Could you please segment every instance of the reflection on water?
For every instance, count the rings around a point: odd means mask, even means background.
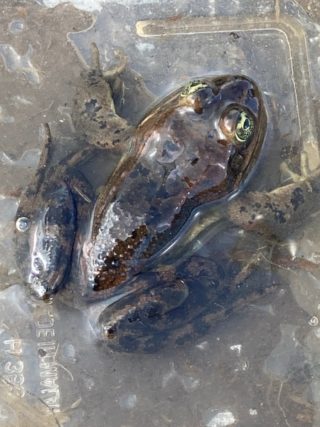
[[[200,256],[215,263],[219,259],[227,273],[224,280],[236,279],[233,286],[242,285],[246,289],[272,290],[252,300],[243,297],[232,314],[228,313],[209,330],[180,347],[168,346],[156,354],[122,354],[112,352],[97,342],[84,310],[75,307],[68,291],[52,304],[39,303],[26,296],[15,269],[12,240],[12,221],[20,192],[33,175],[42,142],[38,135],[40,124],[49,120],[56,145],[56,157],[60,158],[74,149],[79,142],[70,119],[70,112],[78,78],[83,66],[73,47],[84,62],[88,60],[90,41],[97,41],[104,64],[113,60],[113,47],[120,47],[127,53],[130,66],[141,75],[149,90],[157,97],[195,76],[219,72],[250,74],[263,90],[268,114],[268,132],[257,170],[250,176],[244,191],[268,191],[291,182],[293,176],[283,166],[284,162],[296,174],[301,173],[301,146],[299,123],[303,113],[296,102],[295,89],[301,83],[292,79],[290,41],[281,30],[198,32],[199,26],[185,36],[139,37],[136,31],[136,21],[161,16],[161,11],[156,1],[146,13],[146,6],[134,7],[110,4],[98,14],[94,27],[89,16],[68,6],[48,9],[27,1],[18,7],[6,3],[0,40],[0,89],[3,96],[0,103],[1,223],[1,263],[0,328],[1,376],[8,383],[14,384],[18,400],[1,387],[0,425],[16,425],[20,410],[35,423],[29,412],[33,407],[41,420],[43,407],[55,412],[54,422],[69,426],[186,426],[268,426],[273,425],[299,427],[319,424],[319,336],[319,260],[317,210],[310,204],[311,222],[301,227],[291,227],[286,237],[279,242],[237,227],[216,227],[215,218],[226,210],[225,206],[200,211],[191,224],[193,231],[185,241],[181,240],[173,250]],[[144,113],[135,109],[134,85],[130,82],[124,89],[124,102],[117,106],[123,115],[136,122]],[[256,14],[271,13],[273,5],[257,2]],[[212,13],[212,3],[210,8],[194,5],[195,15]],[[223,2],[216,1],[215,13],[224,14]],[[287,1],[287,13],[299,14]],[[108,169],[113,169],[115,158],[108,160]],[[89,174],[94,182],[96,168],[92,167]],[[316,30],[309,22],[308,30],[315,36]],[[174,6],[170,4],[167,11],[174,16]],[[252,7],[245,3],[246,16]]]

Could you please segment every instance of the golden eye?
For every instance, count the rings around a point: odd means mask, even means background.
[[[234,143],[244,143],[253,135],[254,129],[254,118],[246,111],[242,110],[242,111],[235,108],[232,108],[223,115],[220,121],[220,125],[222,130],[227,137]]]
[[[253,117],[248,114],[247,112],[243,111],[239,114],[237,120],[235,134],[235,136],[238,142],[245,142],[252,136],[254,129],[254,122]]]

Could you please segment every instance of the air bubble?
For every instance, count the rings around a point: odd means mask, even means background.
[[[25,24],[23,20],[14,20],[10,22],[8,27],[9,31],[13,34],[17,34],[22,32],[25,28]]]
[[[16,220],[16,229],[21,232],[25,232],[29,230],[30,226],[30,222],[29,218],[25,217],[21,217]]]

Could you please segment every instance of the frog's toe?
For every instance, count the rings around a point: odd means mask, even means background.
[[[282,178],[284,182],[289,181],[296,183],[303,181],[309,177],[312,172],[310,165],[309,159],[307,154],[304,150],[300,154],[300,173],[297,173],[292,170],[289,166],[287,162],[285,161],[280,164],[280,170]]]
[[[113,313],[106,309],[101,315],[98,321],[98,329],[99,339],[104,342],[113,350],[123,352],[151,352],[156,351],[162,346],[163,338],[166,334],[165,331],[154,330],[153,327],[162,316],[160,304],[148,302],[143,308],[139,307],[133,307],[127,311],[126,308],[121,311]]]
[[[116,65],[106,70],[102,73],[105,80],[110,81],[114,80],[117,77],[126,69],[127,65],[128,59],[123,50],[121,49],[115,49],[113,53],[117,61]]]
[[[123,328],[119,325],[109,323],[104,326],[101,337],[102,341],[106,344],[109,349],[119,352],[136,353],[153,353],[159,351],[165,344],[169,334],[167,331],[151,331],[145,327],[140,329],[140,333],[137,333],[137,328]]]

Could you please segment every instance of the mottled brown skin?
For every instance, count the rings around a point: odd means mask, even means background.
[[[104,258],[104,265],[99,272],[99,274],[94,287],[94,291],[96,292],[115,287],[123,283],[127,278],[127,273],[126,262],[132,259],[134,252],[147,233],[146,225],[142,225],[135,230],[128,238],[122,241],[118,241],[111,252]]]
[[[298,181],[276,189],[268,193],[251,192],[240,197],[228,206],[228,216],[231,221],[244,229],[273,237],[279,239],[283,239],[287,237],[291,231],[298,228],[306,222],[310,216],[310,213],[315,212],[320,208],[320,188],[319,171],[317,170],[305,178]]]
[[[104,241],[97,238],[104,220],[111,206],[119,200],[121,209],[116,213],[120,216],[120,233],[126,231],[124,238],[117,238],[117,234],[105,236],[105,242],[115,238],[115,242],[103,256],[99,258],[101,262],[95,274],[93,292],[83,291],[89,299],[100,299],[122,294],[126,295],[102,312],[98,320],[99,337],[115,350],[124,351],[156,351],[166,342],[184,343],[190,337],[204,332],[211,321],[222,316],[225,312],[240,305],[239,301],[252,300],[262,293],[256,286],[232,289],[231,283],[219,277],[218,268],[215,262],[197,257],[190,259],[179,264],[173,261],[172,265],[155,265],[150,271],[145,261],[152,257],[177,235],[182,226],[196,208],[204,203],[217,201],[237,191],[254,164],[263,140],[266,122],[262,101],[252,83],[244,77],[225,76],[220,78],[205,78],[200,81],[204,87],[186,96],[182,96],[183,88],[168,96],[139,125],[129,152],[122,161],[102,192],[96,205],[89,242],[89,249],[83,244],[83,256],[80,261],[85,278],[89,277],[87,270],[91,252]],[[207,169],[191,178],[185,177],[175,200],[176,206],[180,207],[176,214],[171,216],[170,225],[165,231],[153,232],[162,217],[159,205],[171,198],[166,192],[154,186],[160,183],[163,175],[153,177],[155,163],[151,163],[152,173],[146,165],[141,165],[140,159],[155,147],[148,143],[156,131],[160,135],[167,129],[173,129],[174,142],[191,140],[194,144],[190,159],[190,168],[199,161],[195,154],[199,144],[204,146],[203,155],[210,155],[210,149],[204,145],[207,137],[227,111],[240,108],[246,104],[254,108],[255,131],[247,142],[237,147],[230,135],[214,136],[209,142],[218,146],[225,153],[231,145],[230,154],[214,159],[223,163],[227,173],[219,181],[207,184],[204,179],[210,176]],[[127,228],[126,219],[130,214],[140,216],[142,212],[147,212],[154,205],[151,218]],[[201,114],[209,118],[212,110],[216,120],[200,122]],[[215,96],[221,109],[213,110],[211,103]],[[182,120],[180,111],[189,111],[188,120]],[[112,226],[109,215],[108,234]],[[151,194],[143,192],[150,187]],[[138,207],[135,201],[138,194]],[[121,212],[126,213],[122,220]],[[185,197],[188,192],[192,197]]]
[[[105,186],[96,204],[91,228],[84,244],[81,264],[82,274],[81,282],[88,282],[88,288],[99,292],[91,294],[89,298],[104,298],[113,293],[112,288],[119,285],[145,269],[146,261],[155,255],[175,237],[195,209],[205,203],[217,201],[236,192],[254,165],[262,143],[266,124],[266,117],[261,97],[254,83],[244,76],[223,76],[219,77],[207,77],[184,86],[165,98],[142,120],[132,138],[131,148]],[[246,141],[236,141],[235,136],[235,122],[242,112],[250,117],[252,124],[252,133]]]
[[[89,238],[77,235],[80,246],[80,265],[85,283],[79,283],[85,288],[80,292],[93,300],[124,294],[121,298],[101,312],[97,326],[99,338],[117,351],[156,351],[165,344],[172,343],[180,345],[205,332],[213,322],[260,296],[272,287],[268,281],[250,279],[252,269],[243,270],[218,252],[212,259],[195,256],[174,259],[168,264],[146,263],[175,238],[182,226],[198,206],[208,202],[217,202],[238,191],[254,164],[263,140],[266,122],[262,99],[256,90],[244,87],[237,95],[237,82],[255,85],[244,77],[226,76],[219,78],[204,78],[171,94],[156,106],[135,129],[123,118],[118,115],[115,106],[121,105],[123,86],[119,77],[125,70],[125,62],[106,73],[101,72],[97,57],[94,66],[88,73],[75,101],[73,116],[74,123],[81,135],[94,145],[126,153],[100,195],[95,207]],[[35,178],[22,197],[17,217],[27,216],[34,226],[40,228],[47,224],[43,212],[54,213],[50,217],[57,231],[55,248],[57,255],[49,267],[48,276],[44,279],[39,274],[32,290],[40,286],[39,296],[46,298],[58,290],[66,277],[73,252],[73,243],[77,228],[77,221],[86,218],[87,212],[86,206],[91,204],[92,196],[85,182],[74,171],[73,165],[92,150],[83,151],[76,159],[65,159],[57,168],[48,167],[49,152],[45,149]],[[161,167],[158,174],[138,162],[152,149],[157,149],[149,142],[155,132],[171,127],[170,139],[176,144],[173,148],[177,150],[188,138],[201,144],[210,133],[209,122],[200,120],[203,114],[209,117],[214,97],[221,92],[224,85],[233,84],[226,107],[243,105],[249,99],[246,109],[253,108],[255,130],[246,143],[237,147],[232,135],[213,134],[220,154],[229,147],[235,147],[221,157],[226,173],[217,181],[214,173],[210,176],[208,166],[214,166],[208,161],[204,168],[192,175],[192,170],[208,152],[207,145],[200,146],[200,157],[190,150],[189,164],[190,176],[186,175],[171,190],[155,187],[172,169],[172,158],[168,169],[163,160],[167,154],[165,150],[159,154]],[[238,227],[277,241],[286,237],[289,229],[302,224],[310,211],[319,208],[319,174],[315,173],[307,179],[284,186],[268,193],[253,193],[241,194],[227,202],[224,218]],[[97,238],[108,209],[123,194],[121,209],[133,216],[148,213],[143,222],[131,225],[127,230],[125,220],[121,221],[120,235],[108,253],[99,253]],[[18,259],[25,268],[24,276],[30,275],[30,259],[24,255],[30,252],[30,237],[35,238],[32,229],[24,237],[17,242]],[[86,271],[89,247],[95,247],[102,262],[91,284]],[[166,208],[158,209],[171,196],[175,197],[173,204],[180,208],[173,216]],[[39,248],[52,253],[53,246],[39,235]],[[211,128],[216,128],[224,111],[216,110]],[[283,259],[292,269],[307,265],[301,260],[294,262]],[[162,230],[158,225],[167,215],[168,227]],[[57,195],[56,188],[65,188],[64,198]],[[253,98],[258,98],[258,104],[254,104]],[[139,88],[144,88],[138,78]]]
[[[72,117],[78,133],[91,144],[111,150],[126,152],[101,194],[95,206],[91,237],[83,245],[85,254],[87,243],[94,247],[101,225],[110,205],[121,195],[129,179],[128,194],[124,190],[121,208],[125,213],[131,212],[133,216],[146,212],[146,220],[126,231],[126,238],[117,238],[111,250],[102,257],[103,265],[98,271],[93,288],[82,292],[90,298],[104,298],[129,288],[127,299],[118,301],[122,308],[112,307],[112,318],[117,318],[117,324],[108,329],[110,310],[103,312],[98,323],[101,330],[107,331],[103,337],[112,340],[112,347],[119,341],[119,350],[156,350],[162,340],[161,336],[173,334],[177,328],[176,339],[182,341],[183,331],[189,328],[193,319],[202,314],[208,296],[212,302],[218,297],[216,291],[212,293],[204,277],[212,283],[217,275],[217,266],[204,266],[198,273],[203,260],[198,258],[181,266],[159,266],[152,271],[143,271],[144,260],[152,256],[175,236],[195,208],[209,201],[219,200],[236,191],[248,174],[256,159],[263,140],[266,122],[262,100],[253,82],[242,76],[207,77],[184,86],[163,100],[141,121],[136,130],[116,112],[123,88],[120,76],[125,70],[125,60],[120,61],[120,65],[104,74],[101,70],[97,50],[93,46],[93,66],[85,76],[84,85],[79,86]],[[67,276],[79,220],[86,218],[85,203],[91,205],[93,197],[84,180],[77,179],[73,166],[92,150],[88,149],[76,156],[66,159],[58,165],[48,166],[50,162],[51,139],[49,137],[35,178],[22,196],[16,218],[27,217],[32,225],[25,233],[17,232],[17,251],[25,279],[35,294],[43,298],[49,297],[60,288]],[[235,117],[224,119],[229,113],[234,116],[238,110],[250,113],[255,129],[245,142],[235,141]],[[154,168],[151,161],[148,167],[139,160],[147,157],[150,150],[158,150],[152,139],[158,131],[171,141],[157,154],[159,174],[152,175]],[[161,176],[167,177],[175,167],[185,168],[186,173],[167,187],[154,188]],[[38,248],[37,261],[46,255],[50,262],[35,273],[34,253],[30,242]],[[140,212],[130,201],[130,194],[139,195]],[[161,231],[157,227],[163,215],[167,215],[168,226]],[[181,160],[172,149],[187,153]],[[129,346],[123,343],[129,335],[134,338]],[[142,334],[135,336],[134,325],[143,330]],[[222,165],[223,171],[217,179],[217,164]],[[171,207],[160,207],[172,197]],[[180,207],[177,212],[170,211],[176,204]],[[80,265],[86,262],[84,254],[80,259]],[[145,344],[151,337],[155,344]],[[227,133],[221,130],[222,125],[228,128]],[[55,191],[63,189],[63,197]],[[132,271],[132,260],[137,264]],[[141,81],[135,78],[141,90]],[[148,94],[139,98],[148,100]],[[52,241],[52,229],[56,232]],[[84,238],[78,235],[78,242]],[[193,145],[187,146],[188,139]],[[131,327],[127,331],[127,321]],[[139,325],[143,318],[144,326]]]

